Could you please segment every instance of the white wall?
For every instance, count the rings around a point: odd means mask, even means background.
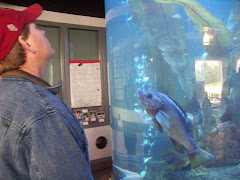
[[[86,136],[87,136],[89,146],[89,150],[90,160],[95,160],[103,158],[110,157],[112,156],[112,144],[111,133],[111,129],[109,125],[105,126],[103,126],[92,128],[85,129]],[[99,137],[102,136],[106,138],[107,139],[107,143],[106,147],[102,149],[98,149],[96,146],[96,141],[98,137]]]

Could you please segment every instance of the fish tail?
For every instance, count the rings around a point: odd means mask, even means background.
[[[214,156],[206,151],[205,151],[200,148],[198,149],[194,152],[190,154],[190,161],[192,168],[195,168],[208,162],[209,160],[210,162],[213,158],[214,160]]]

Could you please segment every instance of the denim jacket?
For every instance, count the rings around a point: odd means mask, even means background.
[[[66,179],[93,180],[90,168],[87,140],[83,129],[81,125],[63,102],[58,97],[54,95],[61,87],[51,87],[44,81],[32,75],[22,71],[16,70],[19,75],[6,75],[2,76],[2,80],[0,83],[0,179],[8,180],[17,179],[52,179],[50,180]]]

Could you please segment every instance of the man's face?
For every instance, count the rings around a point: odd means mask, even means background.
[[[55,50],[54,49],[53,50],[49,41],[45,35],[45,31],[38,28],[35,23],[30,23],[29,26],[30,33],[29,34],[27,41],[34,49],[38,54],[39,58],[45,58],[49,59],[55,54]]]

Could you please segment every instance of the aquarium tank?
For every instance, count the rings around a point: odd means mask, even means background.
[[[173,180],[178,179],[209,179],[213,180],[240,179],[240,52],[240,0],[105,0],[107,53],[109,74],[110,109],[112,140],[113,179]]]

